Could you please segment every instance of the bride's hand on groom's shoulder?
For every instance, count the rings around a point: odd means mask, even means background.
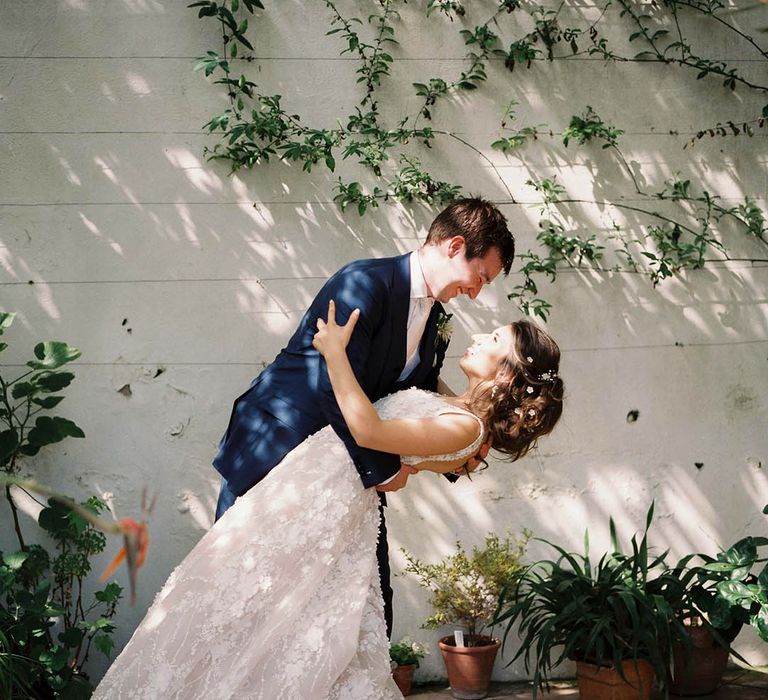
[[[344,352],[348,344],[360,314],[359,308],[353,311],[345,325],[337,325],[335,318],[335,304],[332,299],[329,303],[327,322],[321,318],[317,318],[317,331],[313,338],[313,346],[326,358],[335,351]]]

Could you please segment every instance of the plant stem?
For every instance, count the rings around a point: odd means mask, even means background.
[[[26,551],[27,549],[21,530],[19,521],[17,508],[13,500],[10,489],[10,484],[6,484],[5,490],[6,492],[6,497],[9,503],[12,513],[15,531],[22,551]]]
[[[96,515],[91,511],[72,500],[33,480],[27,479],[22,479],[8,475],[0,475],[0,484],[5,484],[7,494],[10,501],[9,489],[13,486],[33,491],[57,501],[74,511],[97,529],[109,534],[123,534],[123,530],[118,522],[104,519]]]
[[[493,162],[481,151],[465,140],[452,132],[436,131],[432,133],[445,135],[458,141],[468,148],[472,150],[488,163],[501,182],[508,194],[512,203],[517,204],[517,201]]]
[[[763,57],[768,59],[768,52],[760,47],[751,36],[746,34],[733,25],[720,17],[713,11],[706,11],[694,3],[684,0],[676,0],[677,4],[688,7],[709,17],[723,25],[741,37],[756,49]]]

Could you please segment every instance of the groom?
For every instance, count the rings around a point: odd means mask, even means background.
[[[485,284],[489,284],[501,271],[508,275],[514,255],[514,240],[499,209],[480,198],[471,198],[456,201],[435,217],[424,245],[418,251],[391,258],[351,262],[332,276],[319,291],[288,344],[235,402],[230,421],[213,463],[224,479],[216,511],[217,520],[235,500],[261,480],[284,456],[306,438],[329,423],[343,441],[366,488],[375,487],[382,493],[403,488],[413,468],[400,465],[398,456],[361,448],[352,439],[333,395],[325,363],[312,344],[318,317],[326,319],[329,300],[335,300],[337,322],[343,325],[356,307],[361,315],[346,349],[356,377],[372,402],[399,389],[414,387],[435,391],[449,338],[442,330],[446,319],[442,304],[463,293],[473,300]],[[378,555],[388,632],[391,632],[391,593],[385,523],[382,513]]]

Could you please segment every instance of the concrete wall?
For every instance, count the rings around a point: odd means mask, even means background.
[[[229,177],[226,166],[204,161],[203,147],[214,143],[199,127],[226,106],[220,91],[192,70],[194,57],[217,45],[216,27],[180,4],[155,0],[4,0],[0,27],[0,309],[19,311],[2,361],[21,365],[39,339],[63,339],[83,350],[60,414],[78,421],[88,437],[46,449],[27,469],[38,478],[78,497],[107,493],[119,517],[136,514],[144,486],[157,495],[149,562],[141,573],[138,603],[120,608],[116,638],[121,648],[168,574],[211,524],[218,480],[210,464],[234,398],[280,349],[324,278],[350,259],[410,251],[422,241],[436,208],[386,205],[363,218],[332,203],[333,176],[320,172],[310,177],[279,163]],[[606,272],[567,272],[543,293],[555,304],[548,328],[561,344],[568,401],[562,423],[537,451],[514,465],[497,465],[474,480],[453,485],[424,474],[391,499],[388,518],[394,571],[403,569],[401,545],[428,561],[450,552],[456,538],[470,546],[487,532],[525,529],[578,550],[587,526],[596,552],[607,545],[607,518],[612,513],[625,539],[641,526],[651,498],[658,504],[653,543],[677,556],[693,550],[713,551],[745,534],[768,534],[762,508],[768,501],[768,381],[766,371],[766,265],[736,262],[687,273],[655,290],[641,276]],[[626,130],[624,153],[652,192],[676,171],[722,196],[729,207],[750,194],[766,207],[766,132],[750,138],[707,140],[682,150],[694,131],[726,116],[740,121],[759,113],[765,98],[740,89],[734,99],[714,78],[697,82],[690,72],[654,64],[615,64],[583,60],[541,64],[509,74],[493,68],[489,83],[474,95],[463,94],[436,109],[435,128],[454,130],[486,154],[498,172],[469,149],[441,140],[428,161],[438,175],[501,203],[522,251],[535,244],[538,197],[525,180],[556,175],[572,198],[638,200],[613,155],[596,147],[564,148],[556,135],[589,103],[605,120]],[[272,2],[256,21],[257,80],[313,125],[331,127],[355,105],[354,58],[339,58],[340,43],[324,36],[328,15],[322,3]],[[386,115],[418,106],[408,83],[438,75],[455,77],[465,54],[454,23],[435,15],[427,24],[414,2],[403,7],[391,81],[379,100]],[[513,275],[483,292],[477,303],[454,302],[455,332],[445,375],[450,385],[462,386],[456,362],[473,334],[519,317],[506,296],[521,277]],[[510,160],[488,147],[499,135],[499,116],[510,99],[518,100],[518,125],[546,123],[553,130]],[[439,634],[418,629],[427,612],[425,595],[411,579],[396,577],[396,638],[405,635],[431,643]],[[702,23],[692,23],[692,36],[751,77],[764,76],[766,62]],[[608,231],[614,220],[636,230],[639,220],[602,206],[584,205],[570,209],[575,231]],[[764,7],[731,15],[746,31],[768,25]],[[765,250],[727,231],[735,257],[766,257]],[[748,658],[766,663],[766,651],[746,632],[738,647]],[[443,673],[436,649],[419,671],[422,680]],[[600,7],[581,2],[569,13],[595,19]],[[351,163],[341,163],[342,176],[370,183]],[[522,666],[498,666],[498,678],[522,677]],[[107,664],[95,657],[91,669],[98,678]],[[609,31],[625,37],[629,31],[614,22]],[[512,204],[499,175],[519,200]],[[626,422],[628,411],[640,411],[637,422]],[[97,569],[119,546],[114,540]],[[546,553],[534,544],[531,557]]]

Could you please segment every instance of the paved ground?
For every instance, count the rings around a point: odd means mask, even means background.
[[[704,700],[768,700],[768,674],[763,674],[735,669],[728,672],[723,684],[713,695],[705,696]],[[526,683],[493,683],[486,700],[530,700],[532,696],[531,685]],[[540,700],[578,699],[579,695],[574,682],[565,681],[553,684],[549,693],[541,693],[536,697]],[[409,696],[417,700],[447,700],[453,698],[447,686],[416,686]]]

